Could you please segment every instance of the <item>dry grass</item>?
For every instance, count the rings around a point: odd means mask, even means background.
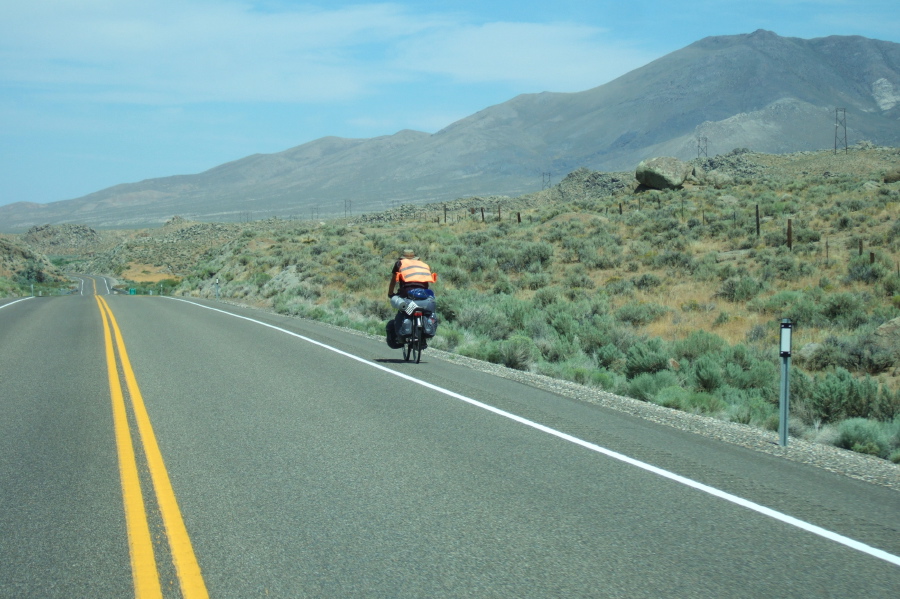
[[[171,273],[165,272],[164,267],[147,264],[133,263],[122,273],[121,278],[140,283],[156,283],[164,280],[176,278]]]
[[[668,316],[643,328],[648,335],[669,340],[680,340],[700,329],[717,334],[731,344],[744,343],[747,331],[756,325],[763,324],[770,320],[755,313],[749,312],[743,304],[732,304],[715,296],[716,284],[691,281],[663,285],[664,290],[640,294],[639,299],[643,301],[652,301],[669,307],[673,310]],[[724,323],[716,324],[716,319],[725,312],[729,318]]]

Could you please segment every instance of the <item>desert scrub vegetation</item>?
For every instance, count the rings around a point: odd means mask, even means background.
[[[31,294],[47,296],[52,295],[59,295],[68,293],[74,288],[74,284],[55,273],[50,273],[44,270],[40,264],[29,261],[17,272],[11,277],[0,276],[0,298],[7,297],[19,297],[30,296]]]
[[[900,463],[900,417],[896,417],[891,422],[859,418],[851,418],[841,422],[838,431],[837,446],[857,452],[869,454],[888,459],[895,463]]]
[[[577,171],[554,188],[519,198],[507,198],[500,212],[496,197],[482,217],[481,198],[457,201],[445,220],[442,205],[322,223],[272,220],[246,224],[231,240],[201,256],[176,292],[212,297],[216,278],[221,296],[381,335],[392,313],[385,296],[389,269],[404,247],[413,247],[439,274],[437,286],[440,326],[431,347],[597,387],[657,404],[772,430],[778,429],[778,322],[785,317],[795,322],[791,434],[898,461],[900,405],[900,350],[889,324],[900,316],[900,183],[871,185],[872,173],[779,172],[774,166],[736,179],[734,185],[636,193],[630,188],[599,192],[589,171]]]
[[[5,277],[0,277],[0,297],[10,297],[18,295],[21,290],[19,285],[13,283],[12,281]]]
[[[181,286],[181,281],[174,279],[165,279],[154,282],[141,282],[125,279],[119,279],[115,289],[125,293],[129,293],[131,289],[134,289],[136,295],[171,295]]]

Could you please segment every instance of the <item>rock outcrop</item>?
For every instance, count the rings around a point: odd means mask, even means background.
[[[27,247],[23,247],[5,239],[0,239],[0,277],[17,278],[27,281],[39,283],[64,280],[63,276],[59,271],[45,256],[34,251]]]
[[[734,178],[729,174],[720,170],[716,169],[706,173],[704,180],[705,183],[712,185],[717,189],[721,189],[730,186],[734,184]]]
[[[655,189],[676,189],[682,186],[685,180],[693,171],[693,166],[674,157],[659,157],[643,161],[636,167],[635,177],[642,185]]]

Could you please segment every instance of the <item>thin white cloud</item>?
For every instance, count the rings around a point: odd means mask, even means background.
[[[51,89],[55,86],[73,86],[65,92],[104,101],[137,102],[254,101],[319,101],[356,96],[386,77],[385,72],[370,67],[366,50],[432,26],[431,21],[406,15],[396,5],[382,4],[355,6],[337,10],[293,9],[275,13],[254,11],[251,4],[232,2],[179,2],[168,0],[149,4],[124,0],[120,2],[92,1],[75,3],[66,1],[4,4],[0,9],[0,54],[3,58],[0,75],[5,81]]]
[[[4,3],[0,7],[0,82],[55,100],[148,104],[174,104],[196,102],[319,102],[352,100],[393,82],[436,76],[467,83],[500,82],[525,86],[529,90],[575,91],[596,85],[654,58],[603,40],[603,30],[578,24],[489,23],[471,26],[443,13],[415,14],[400,4],[361,4],[333,10],[277,5],[265,11],[252,2],[197,0],[161,0],[151,3],[128,0],[44,0],[40,2]]]

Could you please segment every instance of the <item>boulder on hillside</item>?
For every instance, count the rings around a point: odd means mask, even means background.
[[[734,185],[734,179],[730,174],[717,170],[713,170],[706,173],[705,182],[710,185],[713,185],[716,189],[720,189]]]
[[[635,176],[638,182],[647,187],[655,189],[675,189],[681,187],[685,180],[693,172],[693,166],[674,157],[659,157],[643,161],[636,167]]]
[[[691,170],[690,174],[689,174],[687,179],[699,183],[704,181],[706,177],[706,172],[702,167],[698,165],[694,165]]]
[[[862,184],[861,188],[865,191],[876,191],[882,187],[882,183],[874,181],[867,181]]]

